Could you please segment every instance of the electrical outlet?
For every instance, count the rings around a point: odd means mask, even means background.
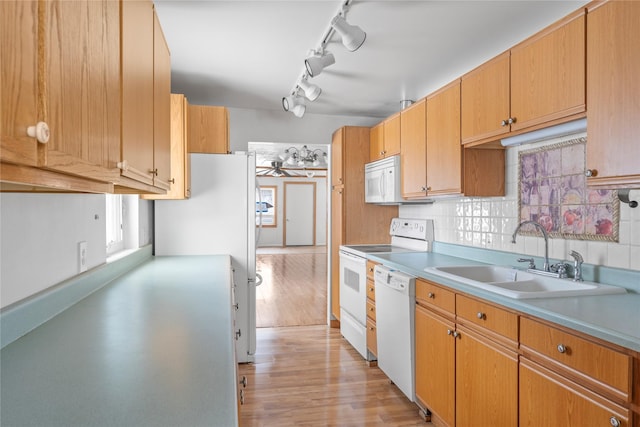
[[[83,241],[78,243],[78,260],[79,272],[85,272],[87,269],[87,241]]]

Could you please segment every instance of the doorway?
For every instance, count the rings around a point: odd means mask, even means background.
[[[316,182],[284,182],[284,217],[283,238],[284,246],[315,246],[316,242]]]

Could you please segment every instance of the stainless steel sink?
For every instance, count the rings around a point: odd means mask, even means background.
[[[561,297],[568,296],[591,295],[626,293],[626,288],[589,282],[576,282],[570,279],[563,279],[543,276],[519,270],[509,267],[490,265],[454,266],[425,268],[425,271],[439,276],[451,279],[476,287],[516,299]]]

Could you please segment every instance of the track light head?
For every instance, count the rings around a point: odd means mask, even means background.
[[[306,98],[313,102],[318,98],[322,91],[320,87],[316,85],[310,83],[305,79],[301,79],[299,83],[299,87],[303,90]]]
[[[306,110],[306,107],[304,103],[304,100],[295,94],[293,94],[286,97],[283,97],[282,100],[283,109],[286,111],[291,111],[296,117],[301,118],[304,114]]]
[[[324,53],[320,54],[315,53],[315,54],[305,59],[305,66],[308,73],[310,77],[314,77],[320,74],[323,69],[335,63],[335,59],[334,55],[329,52],[325,51]]]
[[[332,20],[331,25],[334,29],[342,38],[343,45],[350,51],[356,51],[364,42],[366,38],[366,33],[358,26],[348,24],[342,15],[338,15]]]

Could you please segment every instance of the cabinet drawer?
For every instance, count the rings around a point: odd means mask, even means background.
[[[460,295],[456,295],[456,315],[472,323],[479,325],[514,341],[518,340],[518,316],[515,314],[482,301]]]
[[[369,299],[367,299],[366,305],[366,309],[367,317],[372,320],[376,322],[376,317],[375,302]]]
[[[374,281],[374,270],[375,266],[379,264],[379,263],[373,261],[367,260],[367,269],[366,267],[367,275],[367,279]]]
[[[593,383],[598,387],[615,395],[627,401],[629,400],[631,383],[631,357],[602,345],[586,340],[534,320],[522,317],[521,322],[521,331],[520,342],[525,354],[536,353],[558,362],[569,370],[570,375]]]
[[[377,356],[377,334],[376,323],[368,317],[367,322],[366,335],[367,343],[367,347],[370,352]]]
[[[375,284],[373,280],[368,279],[367,281],[366,288],[367,298],[373,300],[371,301],[375,301]]]
[[[438,307],[451,313],[455,313],[455,293],[445,289],[430,282],[420,279],[416,280],[416,299],[419,299],[427,305]]]

